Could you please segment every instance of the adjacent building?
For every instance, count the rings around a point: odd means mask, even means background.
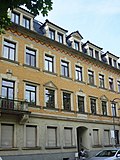
[[[39,159],[44,160],[66,160],[69,158],[74,159],[75,155],[81,148],[85,148],[88,152],[90,154],[102,149],[120,145],[120,121],[119,117],[120,87],[120,68],[119,57],[116,56],[108,51],[104,53],[102,48],[88,41],[85,43],[81,42],[83,38],[79,31],[75,31],[68,35],[68,31],[53,23],[48,20],[43,23],[36,21],[34,16],[27,11],[21,8],[17,8],[10,12],[12,26],[6,30],[6,34],[0,35],[0,154],[5,159],[14,160],[12,159],[24,160],[28,159],[33,160]]]

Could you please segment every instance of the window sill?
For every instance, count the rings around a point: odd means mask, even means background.
[[[14,151],[18,150],[18,148],[0,148],[0,151]]]
[[[87,84],[93,87],[97,87],[97,85],[88,83]]]
[[[61,147],[59,146],[46,146],[45,149],[61,149]]]
[[[100,89],[107,90],[107,89],[108,88],[102,87],[99,86]]]
[[[76,148],[76,146],[64,146],[63,149],[69,149]]]
[[[17,61],[12,60],[2,57],[0,57],[0,60],[2,60],[12,63],[19,65],[19,62]]]
[[[25,150],[40,150],[42,148],[40,147],[25,147],[21,149]]]
[[[54,110],[58,111],[59,109],[58,108],[46,107],[44,105],[43,109],[50,110]]]
[[[26,67],[40,71],[40,68],[32,66],[25,64],[22,65],[25,67]]]
[[[61,111],[65,112],[69,112],[74,113],[75,111],[63,109]]]
[[[60,77],[70,80],[74,80],[71,78],[66,76],[60,75]]]
[[[115,93],[117,91],[109,89],[109,91]]]
[[[75,82],[82,83],[82,84],[86,84],[86,82],[78,80],[75,80]]]
[[[48,73],[48,74],[57,76],[58,74],[54,72],[46,71],[48,70],[43,70],[43,72]]]
[[[104,146],[101,145],[93,145],[92,148],[100,148]]]

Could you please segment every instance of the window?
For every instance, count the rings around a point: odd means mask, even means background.
[[[63,34],[59,33],[58,34],[58,41],[59,43],[63,43]]]
[[[2,108],[13,109],[14,105],[14,100],[13,102],[14,98],[14,82],[6,80],[2,80],[2,98],[6,98],[4,99],[2,99]]]
[[[112,65],[112,58],[109,57],[109,65],[113,66]]]
[[[14,125],[10,124],[1,124],[1,147],[4,148],[10,148],[14,147]]]
[[[117,64],[116,60],[113,60],[114,67],[117,68]]]
[[[3,57],[7,59],[15,61],[16,55],[15,56],[16,52],[16,44],[12,42],[5,40],[4,39],[4,44],[3,53]]]
[[[33,85],[26,84],[26,92],[25,97],[28,102],[34,102],[32,103],[36,104],[36,86],[31,86]]]
[[[51,108],[55,108],[55,91],[50,89],[46,89],[45,92],[45,97],[46,107]]]
[[[75,72],[76,80],[81,81],[82,81],[82,67],[78,66],[75,67]]]
[[[99,60],[99,52],[95,50],[95,58]]]
[[[36,67],[36,51],[29,48],[26,48],[26,64],[30,66]]]
[[[99,84],[101,88],[104,88],[105,87],[104,82],[104,75],[99,74]]]
[[[84,97],[82,96],[78,96],[78,110],[80,113],[84,113]]]
[[[89,84],[94,85],[94,72],[89,70],[88,71],[88,80]]]
[[[105,115],[106,117],[107,113],[107,102],[106,101],[102,101],[102,111],[103,115]]]
[[[46,55],[45,56],[45,70],[50,72],[54,72],[54,58],[52,56]]]
[[[99,130],[97,129],[93,129],[93,137],[94,145],[99,145]]]
[[[63,92],[63,104],[64,110],[70,111],[71,109],[71,94],[69,93]]]
[[[120,94],[120,81],[117,81],[118,87],[118,91]]]
[[[104,139],[104,145],[110,145],[110,131],[108,130],[104,130],[104,137],[103,135]]]
[[[55,31],[51,29],[49,29],[49,38],[53,40],[55,40]]]
[[[68,145],[68,147],[72,146],[73,142],[72,135],[72,128],[69,128],[65,127],[64,130],[65,144],[66,148]]]
[[[47,141],[48,147],[57,147],[57,127],[47,127],[47,137],[48,143]]]
[[[109,88],[110,90],[114,90],[113,79],[114,78],[109,78]]]
[[[23,26],[28,29],[30,29],[30,19],[26,17],[23,16]]]
[[[91,48],[89,48],[89,53],[92,58],[93,56],[93,49]]]
[[[37,136],[36,138],[37,134],[37,128],[38,127],[34,126],[27,125],[26,128],[26,147],[36,147],[37,145]]]
[[[61,72],[62,76],[69,77],[69,63],[65,61],[62,60],[61,63]]]
[[[20,14],[16,13],[17,12],[12,12],[11,21],[17,24],[20,24]]]
[[[92,98],[90,100],[91,108],[91,112],[92,114],[96,114],[96,99]]]
[[[74,48],[79,51],[79,42],[75,41],[74,42]]]
[[[116,144],[119,144],[119,130],[115,130],[115,136]]]
[[[112,116],[115,117],[117,116],[116,107],[116,103],[111,103],[112,111]]]

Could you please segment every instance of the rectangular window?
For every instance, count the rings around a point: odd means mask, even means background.
[[[27,125],[26,128],[26,147],[36,147],[37,145],[37,128],[38,127],[34,126]]]
[[[11,21],[17,24],[20,24],[20,14],[16,13],[17,12],[12,12],[11,19]]]
[[[104,145],[110,145],[110,131],[108,130],[104,130]]]
[[[99,145],[99,130],[97,129],[93,129],[93,135],[94,145]]]
[[[93,49],[91,48],[89,48],[89,53],[92,58],[93,56]]]
[[[113,79],[114,78],[109,78],[109,89],[113,91],[114,90]]]
[[[15,108],[14,107],[14,82],[6,80],[2,80],[2,98],[5,98],[3,99],[2,100],[2,108],[11,109]]]
[[[113,60],[114,67],[117,68],[117,64],[116,60]]]
[[[106,101],[102,101],[102,111],[103,115],[107,116],[107,102]]]
[[[95,58],[99,60],[99,52],[95,50]]]
[[[104,75],[99,74],[99,84],[101,88],[105,88],[104,81]]]
[[[4,39],[4,44],[3,53],[3,57],[7,59],[15,61],[16,57],[16,44],[12,42],[5,40]]]
[[[80,113],[84,113],[84,97],[82,96],[78,96],[78,110]]]
[[[55,40],[55,31],[51,29],[49,29],[49,38],[53,40]]]
[[[112,116],[116,117],[117,116],[116,107],[116,103],[111,103],[112,111]]]
[[[113,66],[112,65],[112,58],[109,57],[109,65]]]
[[[26,84],[26,90],[25,97],[28,102],[36,104],[36,86],[31,86],[33,85]]]
[[[90,100],[91,108],[91,112],[92,114],[96,114],[96,99],[92,98]]]
[[[23,26],[28,29],[30,29],[30,19],[24,16],[23,17]]]
[[[54,57],[47,55],[45,55],[45,70],[50,72],[54,72]]]
[[[62,76],[69,77],[69,63],[65,61],[62,60],[61,63],[61,72]]]
[[[120,81],[117,81],[118,87],[118,91],[120,94]]]
[[[45,97],[46,107],[51,108],[55,108],[55,91],[50,89],[46,89],[45,92]]]
[[[63,92],[63,104],[64,110],[70,111],[71,109],[71,94],[69,93]]]
[[[74,42],[74,48],[79,51],[80,50],[79,47],[79,42],[75,41]]]
[[[26,48],[26,64],[30,66],[36,67],[36,51],[29,48]]]
[[[4,148],[13,148],[14,146],[14,125],[8,124],[1,124],[1,147]]]
[[[89,84],[94,85],[94,72],[90,70],[88,70],[88,80]]]
[[[75,72],[76,80],[81,81],[82,81],[82,67],[78,66],[75,67]]]
[[[72,138],[72,128],[68,128],[66,127],[64,128],[64,132],[65,136],[64,134],[65,138],[65,146],[69,146],[68,147],[72,146],[73,141]]]
[[[47,138],[48,142],[47,143],[49,147],[57,147],[57,127],[47,127]]]
[[[63,43],[63,34],[59,33],[58,34],[58,41],[59,43]]]

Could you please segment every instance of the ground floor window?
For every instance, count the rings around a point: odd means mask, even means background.
[[[66,128],[65,126],[64,130],[64,134],[66,135],[64,135],[65,139],[65,146],[72,146],[73,141],[72,138],[72,128]]]
[[[99,145],[99,130],[97,129],[93,129],[93,139],[94,145]]]
[[[57,147],[57,127],[47,127],[47,141],[48,139],[47,143],[48,147]]]
[[[110,131],[108,130],[104,130],[104,145],[110,145]]]
[[[1,147],[4,148],[11,148],[15,146],[13,146],[14,142],[14,125],[10,124],[1,124]]]

